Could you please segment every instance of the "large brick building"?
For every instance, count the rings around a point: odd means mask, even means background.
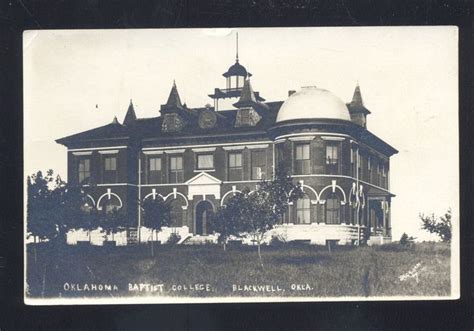
[[[251,74],[237,60],[223,75],[226,81],[226,88],[217,88],[209,96],[215,103],[201,108],[190,108],[181,102],[177,87],[174,83],[166,103],[161,106],[160,114],[151,118],[137,118],[131,101],[122,124],[115,118],[110,124],[56,140],[68,148],[68,182],[83,185],[89,195],[89,204],[99,209],[122,208],[137,227],[142,228],[142,217],[138,202],[147,199],[163,199],[172,203],[173,230],[189,237],[206,235],[208,218],[234,194],[246,187],[254,189],[261,178],[271,178],[276,168],[283,165],[290,169],[294,180],[300,182],[306,196],[291,205],[280,226],[273,231],[286,236],[288,240],[297,239],[309,240],[313,243],[324,243],[328,240],[335,240],[342,244],[352,244],[360,240],[377,243],[390,241],[391,235],[390,205],[393,195],[389,189],[390,165],[389,160],[396,150],[367,130],[367,116],[371,112],[364,107],[359,86],[356,87],[352,101],[346,104],[329,91],[312,86],[289,92],[286,101],[268,102],[257,92],[253,91],[250,80]],[[219,109],[219,100],[234,100],[233,109]]]

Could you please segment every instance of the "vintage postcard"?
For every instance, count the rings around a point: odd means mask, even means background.
[[[24,85],[25,303],[33,305],[85,304],[311,301],[432,300],[459,298],[458,29],[457,27],[266,28],[25,31],[23,37]]]

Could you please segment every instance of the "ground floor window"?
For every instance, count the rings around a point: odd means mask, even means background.
[[[339,224],[341,223],[340,216],[340,212],[341,206],[340,199],[334,194],[333,193],[326,201],[326,224]]]
[[[296,202],[296,208],[297,224],[307,224],[311,223],[311,218],[310,200],[307,196],[303,198],[299,199]]]

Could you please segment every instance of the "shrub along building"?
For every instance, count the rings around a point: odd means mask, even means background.
[[[110,124],[56,140],[68,148],[68,183],[83,185],[88,194],[88,204],[102,210],[123,209],[136,228],[142,229],[141,240],[147,240],[142,224],[142,214],[139,202],[148,199],[162,199],[171,203],[173,226],[162,233],[178,232],[184,238],[208,235],[208,222],[213,213],[231,197],[245,187],[255,189],[262,178],[271,179],[277,167],[285,166],[304,191],[304,197],[290,205],[279,226],[271,231],[290,240],[307,240],[320,245],[334,240],[340,244],[354,244],[360,240],[369,244],[388,242],[391,238],[391,222],[390,213],[392,194],[389,188],[390,167],[389,158],[398,151],[367,130],[367,116],[371,113],[364,105],[359,86],[356,86],[352,101],[346,104],[329,91],[313,86],[304,87],[297,91],[289,91],[286,101],[268,102],[257,92],[253,90],[250,80],[251,75],[237,59],[224,75],[226,82],[225,88],[217,88],[209,96],[215,102],[200,108],[190,108],[181,102],[177,87],[174,82],[167,101],[161,107],[159,116],[148,118],[137,118],[132,101],[121,124],[116,117]],[[219,100],[234,100],[233,109],[219,110]],[[133,241],[138,231],[131,229],[127,241]]]

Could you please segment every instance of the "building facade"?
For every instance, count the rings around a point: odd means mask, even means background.
[[[391,223],[390,212],[393,195],[389,190],[390,157],[398,151],[367,130],[367,117],[371,112],[364,106],[359,85],[355,89],[352,101],[346,104],[329,91],[312,86],[289,92],[286,101],[268,102],[252,88],[249,73],[236,57],[235,63],[223,75],[226,82],[225,88],[217,88],[208,96],[213,99],[213,105],[191,109],[181,102],[177,87],[173,84],[167,102],[161,106],[160,115],[152,118],[137,118],[132,101],[121,124],[116,117],[110,124],[56,140],[68,149],[68,183],[82,185],[88,194],[88,204],[100,210],[122,208],[139,231],[135,236],[146,238],[140,203],[146,199],[162,199],[171,203],[173,226],[165,231],[179,232],[184,238],[209,236],[208,222],[213,213],[237,192],[248,186],[253,191],[262,178],[270,179],[278,167],[285,166],[304,191],[304,197],[291,204],[280,225],[267,236],[277,235],[284,236],[286,240],[305,240],[315,244],[323,244],[333,240],[341,244],[382,243],[391,241]],[[221,100],[234,100],[232,109],[218,109]]]

